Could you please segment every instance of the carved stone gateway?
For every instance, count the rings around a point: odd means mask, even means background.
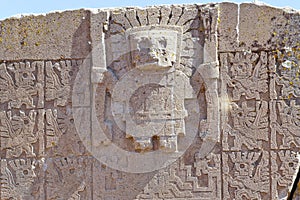
[[[295,182],[300,163],[300,66],[299,13],[291,10],[284,10],[264,5],[221,3],[221,4],[161,6],[157,7],[67,11],[60,13],[52,13],[45,16],[27,16],[19,19],[11,18],[0,22],[0,152],[1,159],[0,174],[0,200],[48,199],[69,200],[126,200],[130,199],[175,200],[241,199],[260,200],[287,199]]]

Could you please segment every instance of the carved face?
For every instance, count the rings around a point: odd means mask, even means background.
[[[251,125],[251,121],[252,123],[255,119],[255,112],[250,112],[250,108],[248,108],[247,104],[243,103],[241,107],[234,103],[231,104],[232,108],[231,113],[233,117],[233,119],[234,127],[238,128],[242,127],[246,125]]]
[[[237,78],[245,78],[251,76],[252,70],[252,66],[245,62],[246,63],[239,62],[237,63],[233,63],[231,70],[232,74],[233,75]]]
[[[154,68],[162,68],[160,69],[172,67],[176,62],[177,56],[177,48],[178,48],[177,44],[178,32],[174,30],[170,30],[164,29],[160,30],[156,30],[149,29],[151,30],[146,30],[134,31],[129,34],[130,49],[131,53],[132,64],[139,68],[145,69]]]
[[[34,177],[35,179],[36,175],[32,167],[27,165],[22,166],[24,167],[20,166],[20,167],[16,172],[17,181],[16,182],[26,187],[27,186],[31,186],[31,185],[34,181]]]
[[[235,177],[248,177],[252,175],[252,172],[253,168],[250,164],[249,166],[249,163],[241,162],[241,163],[239,162],[237,163],[235,163],[235,167],[236,171],[237,171],[235,175],[237,176]]]
[[[30,86],[34,85],[35,77],[33,73],[35,70],[36,69],[27,62],[25,63],[20,62],[22,63],[14,63],[8,66],[8,69],[13,72],[15,73],[15,77],[16,85],[19,86]]]
[[[292,178],[294,175],[297,168],[297,160],[288,159],[287,161],[282,163],[280,169],[282,171],[282,175],[287,178]]]
[[[31,135],[33,132],[34,127],[35,123],[35,114],[32,112],[30,112],[30,116],[29,117],[27,116],[23,113],[21,113],[21,116],[13,116],[12,119],[12,127],[15,133],[18,135],[22,134],[27,135]]]

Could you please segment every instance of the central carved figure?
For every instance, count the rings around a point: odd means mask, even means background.
[[[179,27],[160,27],[152,26],[150,27],[142,27],[128,30],[127,35],[129,42],[131,57],[131,64],[135,68],[128,72],[116,85],[113,92],[112,101],[113,115],[118,125],[123,124],[124,129],[127,138],[133,138],[136,151],[142,151],[162,149],[167,152],[176,152],[178,145],[178,136],[185,136],[185,123],[184,118],[187,117],[187,112],[184,106],[184,102],[186,91],[185,85],[189,84],[188,79],[183,73],[175,70],[175,66],[179,63],[181,34]],[[130,85],[130,89],[123,89],[123,87]],[[192,90],[186,90],[192,93]]]
[[[209,55],[213,46],[214,38],[202,31],[211,25],[209,20],[201,21],[198,8],[181,16],[182,9],[172,11],[172,15],[157,21],[149,21],[145,17],[146,23],[141,23],[142,17],[134,18],[124,18],[118,13],[113,13],[109,25],[105,26],[101,44],[92,53],[92,69],[81,68],[75,80],[79,88],[73,91],[74,102],[80,102],[84,100],[82,92],[92,88],[91,98],[91,110],[84,110],[84,105],[75,112],[81,112],[80,116],[75,116],[74,121],[78,130],[84,130],[81,136],[82,141],[97,159],[104,164],[114,169],[132,173],[146,173],[161,169],[168,166],[182,156],[192,144],[198,145],[197,158],[204,159],[213,149],[219,138],[220,124],[218,88],[219,70],[217,63],[213,59],[216,55]],[[85,133],[87,129],[81,121],[87,119],[91,119],[91,127],[90,134]],[[80,84],[84,77],[91,80],[92,87]],[[93,143],[88,141],[87,135],[91,135]],[[122,23],[117,22],[122,18]]]

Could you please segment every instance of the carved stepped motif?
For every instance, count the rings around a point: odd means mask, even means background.
[[[220,169],[221,163],[219,155],[212,154],[207,157],[203,159],[199,159],[196,153],[194,165],[185,165],[183,159],[181,159],[177,162],[173,164],[165,170],[160,170],[153,178],[145,187],[142,193],[141,192],[135,199],[203,199],[212,198],[219,199],[221,196],[221,184]]]

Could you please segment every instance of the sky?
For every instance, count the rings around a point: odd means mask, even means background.
[[[222,2],[222,0],[0,0],[1,3],[0,8],[0,19],[3,19],[20,14],[26,14],[31,13],[35,14],[44,13],[60,10],[69,10],[83,8],[102,8],[115,7],[134,6],[138,6],[143,7],[152,5],[173,4],[186,4],[195,3],[202,4],[212,2]],[[290,7],[296,9],[300,11],[300,0],[263,0],[264,3],[278,7]],[[251,2],[254,0],[226,0],[229,1],[238,3],[247,2]]]

